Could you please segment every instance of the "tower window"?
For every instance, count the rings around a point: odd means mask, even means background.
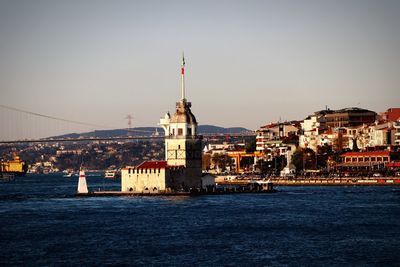
[[[178,145],[178,149],[181,149],[181,147],[182,146]]]
[[[179,136],[183,135],[183,129],[182,128],[178,128],[178,134]]]
[[[192,135],[192,130],[193,129],[189,128],[187,130],[188,135]]]

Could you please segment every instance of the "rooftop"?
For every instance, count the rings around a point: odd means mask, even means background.
[[[162,168],[166,168],[167,166],[167,161],[145,161],[136,167],[136,169],[149,169]]]
[[[130,169],[128,168],[137,169],[172,169],[181,168],[185,166],[172,166],[167,164],[167,161],[158,161],[148,160],[150,161],[145,161],[135,167],[127,167],[123,169]]]

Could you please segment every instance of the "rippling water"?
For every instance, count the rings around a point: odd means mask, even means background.
[[[0,264],[4,266],[15,265],[56,266],[85,265],[151,265],[206,266],[253,265],[257,266],[274,265],[318,265],[400,266],[400,187],[280,187],[276,194],[251,194],[216,196],[182,197],[114,197],[80,198],[74,197],[78,178],[65,178],[54,175],[41,176],[36,175],[19,178],[9,183],[0,183]],[[96,177],[87,177],[90,189],[119,189],[119,183]]]

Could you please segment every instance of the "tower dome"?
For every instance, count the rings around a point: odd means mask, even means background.
[[[182,100],[176,103],[176,113],[171,117],[170,122],[173,123],[184,123],[192,125],[197,125],[197,122],[195,117],[191,111],[190,106],[191,108],[191,103],[186,101],[187,100],[183,99]]]

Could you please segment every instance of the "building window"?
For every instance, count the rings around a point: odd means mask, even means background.
[[[374,162],[376,161],[376,158],[375,157],[371,157],[371,161]]]
[[[365,162],[367,162],[371,159],[368,157],[367,157],[365,158]]]
[[[187,134],[190,135],[192,135],[192,129],[190,128],[187,129]]]
[[[388,157],[383,157],[383,161],[386,162],[390,161],[389,160]]]
[[[178,135],[181,136],[183,135],[183,129],[182,128],[178,128]]]
[[[352,162],[356,162],[357,158],[355,157],[353,157],[352,160]]]
[[[358,160],[358,162],[364,162],[364,158],[363,157],[359,157]]]
[[[181,147],[182,146],[178,145],[178,149],[181,149]]]
[[[382,161],[382,157],[377,157],[377,161],[380,162]]]

